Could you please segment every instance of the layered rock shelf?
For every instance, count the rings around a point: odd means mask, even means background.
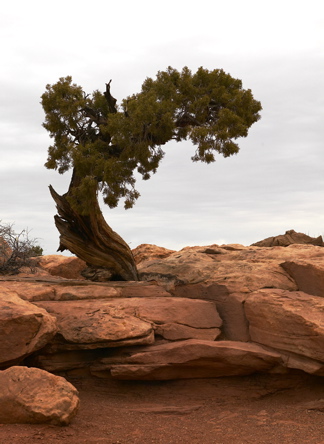
[[[36,368],[50,372],[57,376],[84,376],[136,380],[160,380],[190,378],[206,378],[252,374],[257,372],[286,373],[297,370],[324,377],[324,246],[305,244],[265,247],[232,244],[189,247],[177,252],[150,245],[141,245],[135,251],[141,282],[86,282],[80,274],[84,265],[77,259],[60,256],[40,258],[32,274],[27,270],[17,276],[1,276],[0,281],[0,365],[2,369],[19,368],[26,372]]]

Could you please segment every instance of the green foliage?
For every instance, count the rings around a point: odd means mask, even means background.
[[[38,257],[43,255],[43,247],[42,249],[39,245],[35,245],[30,248],[29,253],[30,257]]]
[[[209,71],[201,67],[194,75],[186,66],[181,72],[170,67],[165,71],[158,72],[156,79],[148,78],[143,83],[141,92],[128,97],[122,101],[121,106],[117,108],[115,99],[110,95],[110,83],[105,93],[96,91],[90,96],[85,94],[80,86],[73,84],[70,76],[61,79],[54,85],[47,85],[46,91],[42,96],[42,103],[45,113],[44,127],[48,130],[55,143],[49,147],[46,167],[64,173],[73,166],[82,179],[78,189],[74,190],[71,202],[75,207],[82,202],[83,212],[88,212],[92,209],[87,207],[87,195],[94,187],[103,194],[105,203],[111,207],[117,206],[119,199],[124,198],[125,208],[132,207],[139,195],[135,188],[135,171],[141,174],[144,180],[149,179],[151,174],[156,172],[164,153],[162,146],[171,140],[190,140],[196,148],[191,160],[210,163],[215,161],[215,152],[227,157],[239,152],[239,147],[235,139],[247,136],[250,126],[260,119],[261,104],[253,98],[251,90],[243,90],[241,80],[235,79],[222,70]]]

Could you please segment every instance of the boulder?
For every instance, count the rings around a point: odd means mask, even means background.
[[[45,256],[40,256],[37,260],[37,265],[41,268],[48,272],[51,276],[57,276],[68,279],[84,279],[81,273],[87,266],[85,262],[78,258],[74,256],[52,255]]]
[[[15,366],[4,371],[0,371],[0,424],[19,423],[45,423],[55,425],[64,426],[69,424],[77,412],[79,401],[77,390],[68,382],[64,378],[52,375],[43,370],[34,368],[20,367]]]
[[[249,324],[249,331],[252,341],[280,350],[291,352],[324,363],[324,299],[316,296],[312,296],[302,292],[292,292],[276,289],[268,289],[255,292],[248,296],[244,305],[245,311]]]
[[[1,367],[5,367],[14,363],[18,363],[25,357],[37,350],[45,346],[54,336],[57,331],[56,319],[45,310],[19,298],[19,296],[14,292],[1,288],[0,293],[0,362]]]
[[[267,238],[261,241],[252,244],[253,246],[266,247],[280,246],[285,247],[292,244],[310,244],[318,246],[324,246],[324,244],[322,236],[316,237],[318,238],[313,238],[303,233],[298,233],[293,230],[287,230],[284,235],[280,235]]]
[[[99,360],[91,366],[91,373],[100,377],[106,376],[110,372],[112,377],[117,379],[138,380],[161,380],[195,378],[209,378],[225,376],[246,375],[262,371],[269,371],[282,364],[280,353],[268,350],[259,345],[232,341],[208,341],[193,339],[192,340],[180,341],[147,347],[122,355],[115,355]]]
[[[297,260],[287,261],[281,264],[282,268],[293,278],[297,285],[299,290],[312,295],[324,297],[324,265],[323,260],[317,261],[313,258],[312,262],[307,261],[303,260],[303,261]]]
[[[171,254],[175,252],[175,250],[172,250],[150,244],[142,244],[140,245],[134,249],[132,251],[136,265],[147,260],[162,259],[167,257]]]

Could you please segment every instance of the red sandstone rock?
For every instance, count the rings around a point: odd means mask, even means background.
[[[203,328],[199,329],[175,323],[165,323],[167,324],[155,325],[155,331],[156,335],[159,335],[166,339],[171,341],[188,339],[193,338],[205,340],[216,340],[220,335],[222,331],[218,328]]]
[[[38,302],[37,306],[42,307],[57,319],[58,329],[58,335],[51,348],[51,350],[57,351],[62,350],[73,350],[101,348],[140,344],[149,344],[154,342],[153,326],[150,322],[140,319],[135,313],[129,314],[119,309],[117,304],[103,300],[94,300],[92,301],[64,301]]]
[[[140,297],[146,298],[153,297],[170,297],[170,293],[162,287],[150,282],[120,282],[98,283],[82,282],[76,281],[70,282],[59,280],[52,281],[45,278],[40,279],[39,277],[32,281],[26,278],[18,277],[19,281],[7,280],[0,278],[1,285],[9,290],[14,291],[19,295],[19,297],[30,302],[45,301],[62,301],[69,300],[102,299]]]
[[[0,361],[2,368],[14,363],[20,362],[23,358],[46,345],[54,336],[57,330],[56,320],[43,309],[39,308],[34,305],[19,298],[17,294],[2,287],[0,293]]]
[[[142,244],[140,245],[134,249],[132,251],[135,261],[136,264],[149,260],[161,259],[167,257],[171,254],[175,252],[175,250],[170,250],[165,248],[150,244]]]
[[[41,307],[57,318],[58,328],[58,338],[51,348],[52,351],[80,349],[90,349],[108,347],[117,347],[134,344],[146,344],[154,342],[153,329],[162,336],[166,333],[167,339],[176,339],[202,337],[200,330],[204,330],[203,336],[212,340],[219,335],[222,322],[218,315],[215,305],[211,302],[198,300],[190,300],[168,297],[170,298],[128,298],[107,300],[50,302],[38,302],[37,306]],[[63,341],[58,340],[63,337]]]
[[[86,268],[85,262],[78,258],[73,256],[70,257],[61,255],[48,255],[46,256],[42,256],[37,260],[38,266],[47,271],[50,275],[57,276],[68,279],[79,279],[83,280],[85,278],[81,275],[81,271]]]
[[[20,277],[18,281],[10,280],[5,281],[5,280],[0,281],[1,288],[9,291],[14,292],[22,299],[30,302],[47,300],[51,300],[55,299],[55,286],[47,283],[37,282],[31,282]]]
[[[46,353],[46,350],[43,350],[30,356],[25,362],[28,367],[35,367],[40,368],[49,372],[63,372],[65,376],[68,372],[80,372],[81,376],[88,375],[87,369],[90,365],[97,360],[108,354],[109,355],[114,349],[103,349],[98,349],[70,350],[61,351],[54,353]]]
[[[54,425],[68,425],[76,414],[79,404],[78,392],[73,386],[64,379],[60,377],[52,375],[41,369],[22,367],[12,367],[8,369],[0,372],[0,423],[4,424],[13,423],[46,423]]]
[[[118,379],[159,380],[193,378],[206,378],[237,375],[245,375],[260,371],[268,371],[282,363],[280,354],[274,351],[270,351],[256,344],[244,343],[232,341],[206,341],[194,339],[190,340],[151,346],[133,352],[130,356],[116,356],[102,359],[91,367],[92,374],[100,376],[102,372],[110,370],[113,377]]]
[[[308,358],[304,356],[289,352],[284,352],[280,351],[283,362],[283,367],[290,369],[297,369],[305,372],[311,374],[319,376],[324,376],[324,363],[319,361]]]
[[[313,238],[303,233],[298,233],[293,230],[288,230],[285,234],[267,238],[261,241],[252,244],[253,246],[266,247],[281,246],[285,247],[292,244],[310,244],[318,246],[324,246],[323,240],[321,235],[317,238]]]
[[[281,268],[280,264],[285,260],[292,257],[294,251],[279,247],[271,249],[261,249],[257,247],[237,247],[227,250],[225,246],[212,248],[208,247],[195,247],[187,248],[175,253],[164,259],[141,263],[139,267],[140,276],[144,280],[153,280],[165,286],[167,290],[178,292],[180,286],[187,286],[188,295],[191,289],[197,290],[193,285],[198,283],[209,284],[217,284],[219,289],[214,288],[214,292],[220,292],[219,297],[225,293],[249,293],[261,288],[279,288],[291,290],[297,290],[296,282]],[[219,251],[211,254],[210,250]]]
[[[324,260],[323,262],[324,251],[320,258],[319,263],[314,259],[310,262],[305,260],[301,261],[287,261],[281,264],[282,268],[293,278],[297,285],[299,290],[312,295],[324,297]]]
[[[292,292],[274,289],[256,291],[250,295],[245,302],[244,308],[249,324],[249,330],[252,341],[280,350],[292,352],[324,363],[324,299],[316,296],[312,296],[302,292]]]
[[[151,348],[162,342],[195,339],[213,343],[219,338],[235,342],[263,341],[266,346],[281,355],[282,365],[276,366],[275,371],[292,368],[318,375],[324,375],[324,366],[322,330],[322,308],[317,303],[323,293],[322,273],[324,269],[324,247],[302,244],[292,244],[286,247],[246,247],[237,244],[200,247],[187,247],[166,257],[147,260],[139,264],[141,275],[151,282],[119,282],[93,283],[48,276],[39,277],[32,282],[34,274],[17,282],[1,277],[0,282],[2,289],[14,291],[23,299],[35,302],[40,306],[44,303],[52,307],[60,305],[58,317],[63,320],[66,337],[59,335],[48,345],[28,358],[28,363],[54,371],[82,372],[103,356],[121,356],[120,353],[132,356],[136,350]],[[268,294],[268,301],[263,305],[257,298],[251,303],[255,293]],[[136,336],[140,325],[151,330],[148,335]],[[71,322],[75,302],[80,307],[76,311],[75,320]],[[202,365],[199,360],[197,375],[203,374]],[[296,289],[309,293],[301,298]],[[115,327],[117,337],[109,336]],[[130,337],[126,332],[130,326]],[[300,304],[301,310],[294,311]]]

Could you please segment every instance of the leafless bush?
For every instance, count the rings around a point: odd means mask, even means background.
[[[25,229],[18,233],[14,231],[13,226],[15,224],[2,224],[0,220],[0,274],[14,274],[18,273],[20,268],[24,266],[28,266],[32,269],[32,262],[31,258],[37,256],[41,256],[43,252],[42,248],[37,245],[37,239],[33,239],[29,237],[29,230]]]

